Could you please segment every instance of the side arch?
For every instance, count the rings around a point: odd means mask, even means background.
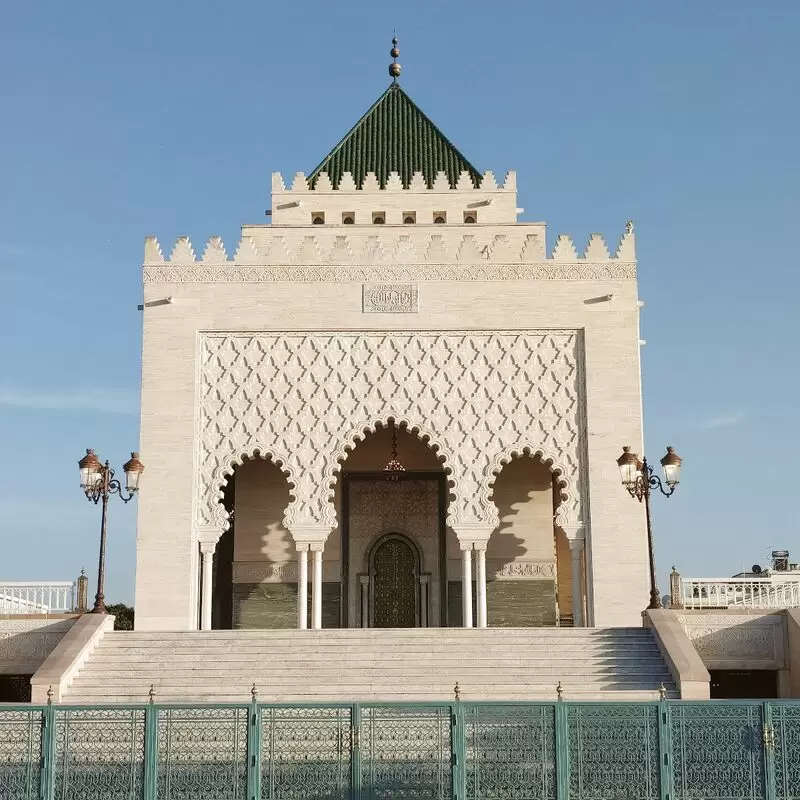
[[[290,500],[289,504],[284,511],[283,523],[288,529],[290,525],[292,507],[296,500],[295,491],[297,482],[292,469],[288,464],[288,459],[271,449],[258,444],[254,444],[247,448],[230,452],[221,459],[213,473],[210,490],[207,494],[207,501],[210,506],[207,510],[207,517],[213,520],[218,527],[220,535],[229,528],[229,514],[222,502],[224,495],[223,488],[227,485],[229,477],[233,475],[235,468],[243,463],[245,459],[258,459],[269,460],[278,467],[286,479],[289,488]]]
[[[537,457],[548,467],[555,478],[559,489],[559,501],[555,515],[555,524],[563,529],[570,528],[576,499],[576,488],[574,478],[565,466],[555,456],[540,445],[532,444],[518,444],[501,451],[492,459],[483,479],[481,487],[481,503],[488,511],[493,527],[500,523],[497,507],[492,499],[493,489],[496,480],[503,467],[516,457]]]
[[[335,485],[344,463],[352,450],[369,434],[375,433],[380,427],[387,427],[392,423],[398,427],[404,429],[422,442],[430,449],[441,464],[446,476],[448,492],[447,503],[447,524],[451,525],[455,517],[454,509],[458,508],[460,497],[460,476],[454,472],[453,466],[457,461],[444,445],[442,438],[424,424],[399,414],[385,413],[367,419],[352,427],[338,438],[333,448],[326,455],[323,475],[324,503],[324,523],[333,527],[337,525],[334,498]]]

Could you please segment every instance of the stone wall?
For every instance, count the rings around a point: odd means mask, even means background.
[[[24,675],[33,674],[55,648],[73,625],[77,617],[72,615],[57,617],[27,617],[23,616],[0,619],[0,674],[19,674]]]
[[[513,327],[515,332],[548,330],[558,340],[575,336],[578,379],[572,396],[548,388],[551,375],[542,375],[518,410],[483,429],[465,413],[451,414],[465,384],[456,359],[446,364],[450,339],[438,343],[427,386],[436,387],[430,409],[411,421],[443,438],[459,433],[455,463],[466,482],[474,481],[483,435],[496,435],[498,425],[508,425],[506,450],[528,443],[552,445],[578,484],[586,512],[591,499],[591,519],[581,519],[575,506],[570,535],[587,537],[589,623],[600,625],[637,625],[638,612],[629,597],[647,595],[647,559],[642,514],[620,486],[615,461],[624,443],[642,449],[637,290],[630,233],[630,262],[573,253],[543,260],[519,250],[512,258],[493,245],[491,265],[472,239],[467,257],[460,225],[458,250],[443,258],[433,239],[424,259],[408,261],[381,248],[379,234],[373,246],[365,240],[364,259],[342,267],[324,259],[319,248],[298,239],[300,249],[279,270],[254,258],[249,266],[240,262],[234,275],[226,265],[209,263],[200,268],[191,259],[175,258],[166,266],[148,255],[144,313],[141,448],[147,456],[149,490],[139,500],[136,607],[138,629],[184,629],[197,625],[197,537],[213,525],[199,518],[202,504],[196,488],[211,477],[198,470],[199,456],[194,443],[217,436],[211,423],[201,431],[199,400],[206,378],[199,348],[206,332],[259,332],[264,342],[272,332],[330,332],[332,347],[352,338],[352,332],[384,331],[387,348],[393,336],[415,332],[439,332],[445,339],[458,330],[466,354],[476,337]],[[268,425],[227,395],[207,407],[221,425],[225,414],[239,414],[240,439],[223,434],[232,458],[255,449]],[[364,310],[364,286],[371,280],[399,280],[417,290],[415,308],[377,313]],[[393,412],[392,393],[368,398],[376,417]],[[478,226],[481,237],[502,244],[503,226]],[[484,502],[483,483],[459,497],[462,504]],[[523,346],[516,355],[507,354],[508,370],[516,370],[528,350]],[[317,452],[318,463],[333,471],[335,458]],[[496,403],[489,402],[482,415],[501,414]],[[320,235],[310,227],[293,232],[299,237]],[[324,481],[317,480],[301,487],[313,493]],[[482,480],[489,480],[494,466],[486,463]],[[317,388],[312,397],[321,402],[325,395]],[[330,231],[333,250],[337,247],[336,231]],[[273,226],[268,235],[279,238],[281,231]],[[536,398],[549,401],[528,409]],[[272,427],[287,431],[288,421]],[[436,236],[450,234],[448,224]]]

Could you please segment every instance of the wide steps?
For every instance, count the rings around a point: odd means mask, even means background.
[[[106,634],[67,689],[62,700],[68,703],[145,703],[152,684],[159,702],[174,703],[207,702],[246,703],[254,683],[262,702],[445,701],[453,699],[453,686],[458,682],[465,700],[554,700],[559,681],[566,699],[597,700],[656,700],[662,683],[672,698],[676,689],[650,631],[641,629],[414,629],[392,630],[337,629],[318,631],[265,630],[185,632],[115,632]]]

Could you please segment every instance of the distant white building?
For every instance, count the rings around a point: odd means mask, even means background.
[[[738,573],[730,578],[704,578],[684,579],[672,568],[670,605],[674,608],[699,609],[739,609],[750,608],[775,609],[800,608],[800,565],[790,562],[789,550],[774,550],[772,554],[772,566],[764,569],[756,563],[749,572]]]

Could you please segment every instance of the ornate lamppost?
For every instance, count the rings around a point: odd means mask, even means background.
[[[678,485],[682,460],[671,447],[667,447],[667,452],[660,462],[664,472],[664,481],[657,475],[644,457],[640,460],[637,454],[630,452],[630,446],[625,446],[621,457],[617,459],[623,485],[632,497],[645,504],[649,558],[650,580],[650,603],[647,609],[658,609],[662,607],[659,590],[656,585],[656,575],[650,507],[651,491],[658,489],[664,496],[671,497]]]
[[[136,452],[131,453],[131,459],[123,465],[126,481],[124,489],[120,481],[114,477],[115,473],[110,467],[109,462],[101,463],[92,449],[87,449],[86,454],[79,462],[81,486],[88,500],[97,504],[102,501],[101,531],[97,586],[97,592],[92,612],[100,614],[108,613],[106,608],[104,594],[105,557],[107,527],[107,510],[109,497],[115,493],[126,503],[133,499],[139,488],[139,480],[144,467]]]

